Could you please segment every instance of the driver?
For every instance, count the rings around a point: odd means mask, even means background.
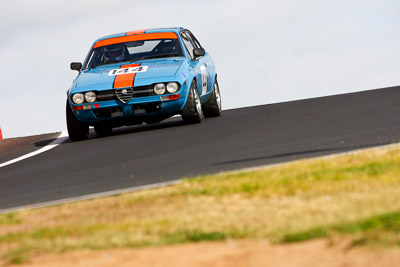
[[[124,47],[122,44],[113,44],[115,45],[111,45],[104,47],[104,59],[105,63],[108,63],[121,61],[125,58],[125,54]]]

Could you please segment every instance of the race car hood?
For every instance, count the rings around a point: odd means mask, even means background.
[[[126,62],[119,64],[113,64],[100,66],[90,69],[84,69],[77,78],[75,82],[75,87],[84,87],[102,84],[101,88],[108,89],[113,88],[115,78],[119,75],[124,75],[124,72],[135,72],[134,79],[135,83],[144,83],[140,81],[145,79],[149,81],[158,77],[174,77],[184,60],[182,59],[161,59],[159,60],[153,60],[141,61],[132,63]],[[135,68],[133,67],[143,67],[141,68]]]

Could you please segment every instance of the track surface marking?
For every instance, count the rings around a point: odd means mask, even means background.
[[[66,141],[68,139],[67,135],[68,136],[67,132],[61,132],[59,136],[52,142],[46,146],[33,152],[29,153],[14,159],[0,164],[0,168],[13,164],[28,158],[33,157],[40,154],[45,152],[54,148],[60,144]]]

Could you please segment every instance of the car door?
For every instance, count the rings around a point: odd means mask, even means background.
[[[200,44],[197,40],[189,30],[183,30],[181,33],[182,38],[186,48],[189,56],[192,61],[192,67],[196,77],[197,85],[202,103],[208,99],[208,96],[211,91],[212,87],[210,84],[210,71],[209,69],[213,67],[213,64],[207,53],[203,56],[195,58],[193,51],[194,48],[202,48]]]

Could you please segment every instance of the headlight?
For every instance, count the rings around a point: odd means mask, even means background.
[[[165,85],[162,83],[158,83],[160,84],[156,84],[154,87],[154,92],[158,95],[164,94],[165,92]]]
[[[82,104],[84,101],[84,95],[81,93],[77,93],[73,95],[72,99],[75,104]]]
[[[168,83],[166,88],[169,93],[174,93],[178,91],[178,84],[174,82],[169,82],[171,83]]]
[[[92,103],[96,101],[96,94],[93,92],[89,92],[85,93],[85,99],[88,103]]]

